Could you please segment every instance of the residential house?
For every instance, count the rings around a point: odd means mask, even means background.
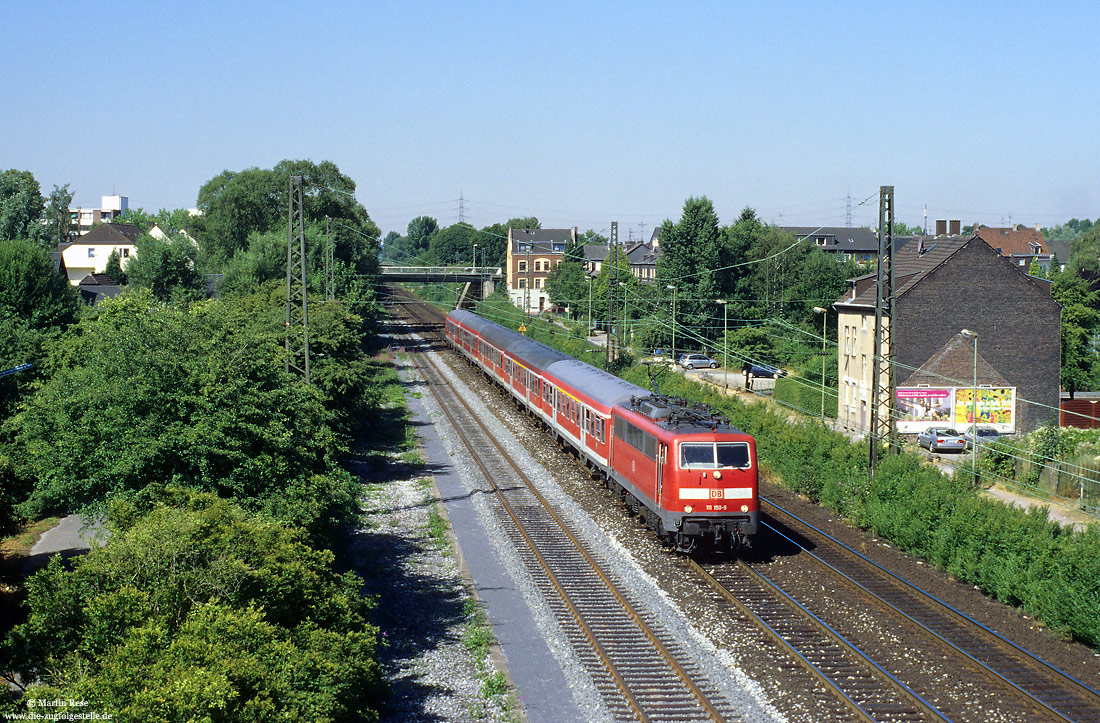
[[[94,305],[104,299],[113,298],[123,292],[121,287],[110,275],[97,273],[87,275],[77,286],[82,299],[87,304]]]
[[[861,264],[870,264],[876,261],[878,253],[878,233],[866,227],[798,227],[780,226],[780,230],[793,235],[798,238],[806,238],[818,248],[828,253],[835,254],[839,260],[851,260]]]
[[[623,247],[625,253],[633,275],[643,282],[652,282],[656,277],[656,264],[660,253],[658,241],[654,238],[649,242],[635,242]],[[598,276],[608,255],[608,244],[588,244],[583,246],[585,271],[592,276]]]
[[[545,289],[545,282],[549,272],[561,262],[568,247],[577,242],[577,227],[569,229],[508,229],[506,267],[506,285],[511,302],[528,314],[542,312],[550,307],[550,301]]]
[[[995,394],[999,389],[1012,389],[1011,422],[1002,426],[1016,432],[1027,432],[1051,420],[1052,410],[1058,409],[1060,369],[1060,305],[1051,297],[1049,281],[1030,276],[1012,258],[1003,256],[977,235],[921,237],[894,251],[895,293],[891,335],[894,351],[895,386],[914,388],[906,402],[914,409],[926,403],[927,419],[965,428],[969,425],[964,400],[970,397],[976,363],[979,390],[979,400]],[[848,430],[866,434],[870,426],[875,333],[876,276],[871,274],[851,280],[849,291],[832,305],[838,314],[839,378],[838,422]],[[943,390],[949,389],[955,400],[950,407]],[[976,358],[974,336],[960,335],[964,328],[976,336]],[[938,398],[942,409],[931,408]]]
[[[1018,224],[1005,228],[980,227],[976,223],[974,233],[1025,272],[1029,270],[1034,261],[1045,270],[1049,268],[1054,256],[1053,252],[1041,233],[1039,225],[1032,227],[1025,227]],[[1069,258],[1063,258],[1059,260],[1064,263]]]
[[[70,226],[69,236],[72,241],[89,232],[95,224],[109,223],[128,211],[128,197],[117,195],[101,196],[101,208],[70,208]]]
[[[68,279],[72,285],[77,286],[88,274],[102,274],[105,270],[108,259],[113,251],[118,251],[124,268],[128,259],[134,255],[136,248],[136,241],[142,232],[139,227],[125,224],[108,224],[99,225],[73,242],[61,244],[57,247],[62,255]]]

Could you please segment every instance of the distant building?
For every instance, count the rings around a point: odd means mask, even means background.
[[[61,253],[69,282],[74,286],[79,285],[84,278],[90,274],[102,274],[105,270],[108,259],[113,251],[118,251],[123,268],[136,251],[136,241],[143,231],[134,225],[106,223],[98,226],[72,242],[59,245],[57,250]]]
[[[927,413],[928,424],[935,421],[950,427],[967,418],[966,405],[957,402],[971,395],[975,363],[973,338],[960,335],[963,328],[976,333],[978,386],[980,399],[994,398],[1004,390],[1016,390],[1004,392],[1005,412],[1011,413],[1011,432],[1027,432],[1051,420],[1060,400],[1060,306],[1051,296],[1049,282],[1026,274],[1026,270],[977,236],[944,236],[916,238],[894,252],[895,298],[891,331],[897,387],[911,387],[908,399],[913,411]],[[838,314],[838,421],[849,430],[866,433],[870,425],[875,334],[876,275],[872,274],[850,280],[850,290],[833,305]],[[980,415],[990,410],[979,408]]]
[[[1045,270],[1049,267],[1053,258],[1053,253],[1049,245],[1043,237],[1038,224],[1034,227],[1025,227],[1018,224],[1011,227],[1003,228],[979,227],[976,223],[974,233],[1025,272],[1029,270],[1034,261]],[[1069,259],[1059,259],[1063,263]]]
[[[577,242],[577,227],[570,229],[508,229],[506,268],[506,284],[510,300],[519,308],[530,314],[542,312],[550,307],[550,301],[545,289],[545,282],[549,272],[561,262],[568,247]]]
[[[793,235],[797,238],[805,238],[818,248],[827,253],[835,254],[839,260],[850,260],[862,264],[875,263],[878,253],[878,233],[866,227],[794,227],[780,226],[780,230]]]
[[[101,208],[70,208],[70,228],[69,235],[72,240],[89,232],[96,223],[109,223],[123,214],[128,210],[128,197],[117,195],[101,196]]]
[[[89,274],[78,283],[77,287],[83,301],[93,306],[103,299],[113,298],[124,291],[112,277],[106,274]]]
[[[649,242],[634,242],[622,248],[627,257],[633,275],[643,282],[652,282],[656,277],[656,266],[660,253],[659,242],[655,233]],[[585,272],[592,276],[599,276],[608,254],[608,244],[587,244],[583,246]]]

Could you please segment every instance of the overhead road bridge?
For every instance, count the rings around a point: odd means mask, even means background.
[[[381,266],[381,273],[383,280],[397,282],[432,283],[464,283],[463,289],[457,305],[461,307],[478,299],[483,299],[492,294],[504,275],[500,267],[464,267],[430,266],[415,267],[409,266]]]

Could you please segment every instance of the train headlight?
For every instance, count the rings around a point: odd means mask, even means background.
[[[692,506],[688,505],[687,504],[684,508],[684,512],[687,513],[691,513],[693,510]]]
[[[742,505],[741,508],[741,512],[748,512],[749,509],[748,505]]]
[[[719,480],[723,477],[721,472],[717,470],[713,472],[713,475],[714,479]]]

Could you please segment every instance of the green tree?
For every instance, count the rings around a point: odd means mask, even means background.
[[[433,217],[421,216],[411,220],[407,226],[408,254],[413,256],[422,254],[429,249],[433,235],[440,229],[437,222]]]
[[[58,351],[56,369],[9,423],[16,439],[15,471],[36,485],[25,511],[32,515],[94,507],[116,497],[138,496],[148,487],[167,480],[213,492],[254,509],[269,509],[274,516],[321,532],[349,510],[350,478],[333,463],[340,448],[319,390],[285,373],[283,363],[284,334],[278,307],[272,309],[270,297],[200,303],[184,309],[154,303],[149,291],[129,293],[97,306],[98,316],[81,320],[80,333],[67,336]]]
[[[481,234],[470,225],[463,223],[457,223],[437,231],[432,235],[430,243],[430,256],[435,263],[443,265],[467,265],[472,263],[473,255],[473,245],[479,242]]]
[[[123,270],[121,262],[122,258],[118,250],[114,249],[109,256],[105,268],[104,273],[112,278],[118,285],[126,285],[127,281],[127,276]]]
[[[1077,391],[1090,389],[1097,369],[1097,356],[1090,343],[1091,331],[1095,329],[1100,321],[1100,314],[1097,310],[1098,298],[1097,292],[1091,290],[1087,281],[1068,270],[1053,274],[1051,296],[1063,306],[1061,321],[1061,386],[1072,395]]]
[[[20,240],[2,240],[0,244],[0,317],[17,319],[30,328],[38,329],[67,326],[75,320],[79,307],[79,294],[56,269],[47,251],[36,244]]]
[[[23,239],[38,241],[44,236],[44,229],[39,222],[42,216],[44,202],[39,185],[31,172],[9,169],[0,172],[0,240]]]
[[[546,290],[553,305],[568,307],[572,318],[576,319],[582,315],[587,314],[587,303],[590,283],[584,269],[584,263],[567,251],[565,258],[550,271],[545,282]]]
[[[198,250],[184,235],[178,234],[165,241],[143,234],[135,243],[135,256],[128,262],[126,271],[129,283],[150,289],[156,298],[165,301],[201,298],[204,287],[203,279],[196,269]]]
[[[309,548],[302,532],[245,514],[241,509],[211,495],[160,487],[151,493],[149,512],[119,504],[113,509],[109,537],[68,568],[58,557],[28,582],[29,620],[12,631],[4,647],[5,670],[19,669],[23,680],[34,681],[25,696],[92,700],[125,721],[174,720],[264,721],[269,720],[375,720],[385,685],[376,655],[378,630],[367,622],[369,604],[359,595],[360,579],[333,571],[333,553]]]
[[[45,219],[47,223],[44,241],[50,248],[69,240],[71,221],[70,207],[72,202],[72,194],[69,190],[69,186],[66,184],[60,187],[55,186],[48,199],[45,210]]]
[[[711,321],[715,299],[720,296],[720,261],[724,237],[719,229],[718,218],[711,201],[705,197],[693,198],[685,200],[681,219],[675,223],[667,220],[662,224],[660,234],[662,252],[657,264],[657,283],[662,287],[669,285],[676,286],[677,306],[676,323],[679,328],[678,339],[685,339],[690,335],[713,339],[714,333]]]
[[[198,206],[203,215],[193,218],[192,225],[212,268],[219,269],[240,249],[245,249],[252,233],[262,234],[280,229],[286,231],[289,200],[290,176],[300,175],[303,180],[303,215],[309,225],[323,226],[325,217],[331,218],[335,242],[334,257],[363,274],[377,274],[380,233],[364,207],[354,199],[355,182],[340,172],[335,163],[284,160],[271,169],[250,168],[239,172],[225,171],[203,185],[198,194]]]

